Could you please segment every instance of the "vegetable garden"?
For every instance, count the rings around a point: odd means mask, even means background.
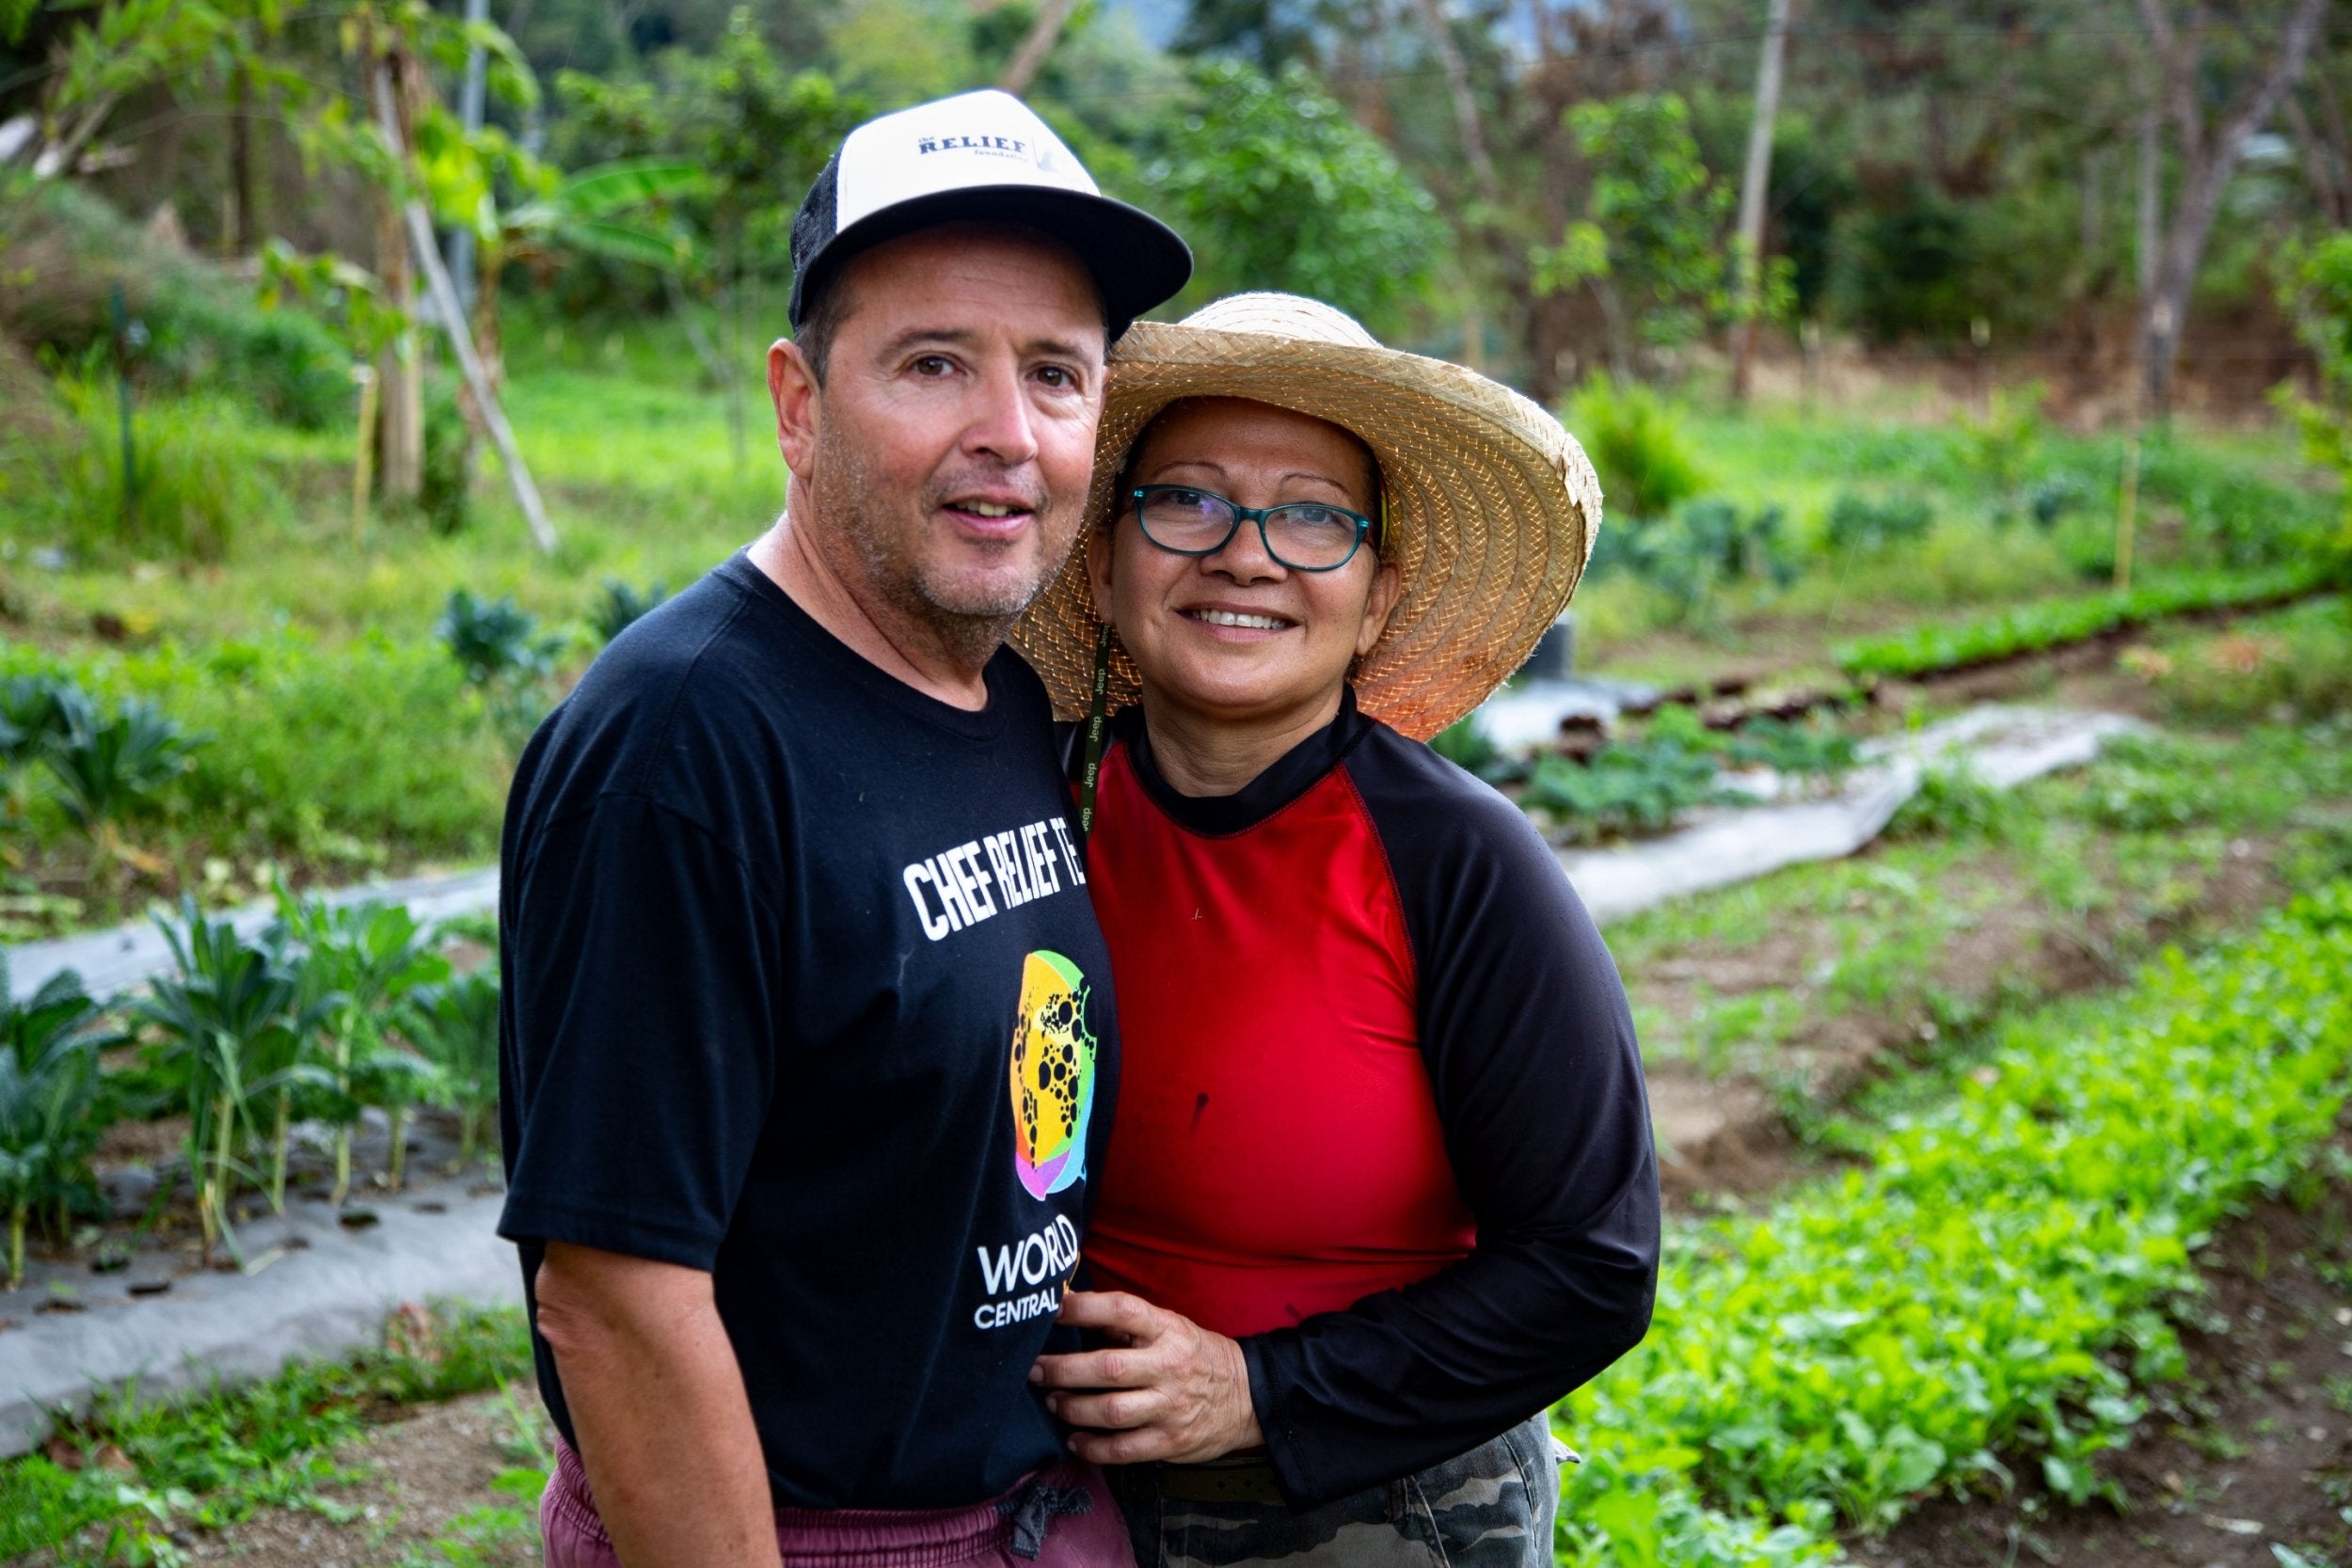
[[[1870,17],[1711,0],[1534,6],[1527,34],[1476,8],[1189,4],[493,5],[515,39],[439,7],[0,3],[0,942],[40,983],[0,988],[0,1350],[290,1281],[310,1239],[443,1223],[497,1196],[497,930],[485,917],[418,913],[384,885],[488,864],[517,752],[609,641],[760,531],[783,500],[756,367],[788,286],[782,225],[835,136],[877,108],[1012,80],[1113,190],[1175,220],[1203,261],[1177,311],[1249,286],[1325,295],[1392,343],[1486,368],[1555,409],[1598,467],[1609,510],[1555,667],[1524,671],[1505,696],[1563,716],[1503,745],[1491,709],[1439,736],[1438,750],[1510,797],[1565,857],[1638,855],[1771,809],[1842,804],[1884,784],[1893,750],[1994,702],[2111,722],[2093,760],[2010,786],[1933,760],[1860,851],[1650,904],[1607,925],[1643,1041],[1670,1211],[1668,1261],[1650,1338],[1552,1417],[1575,1449],[1555,1550],[1571,1568],[2153,1562],[2352,1566],[2352,41],[2280,0],[2152,31],[2176,6],[2025,8],[1997,39],[1950,3]],[[0,1465],[0,1561],[49,1564],[528,1564],[550,1442],[514,1307],[409,1299],[373,1348],[295,1358],[259,1376],[111,1386]],[[121,990],[28,967],[56,942],[126,928],[162,940],[162,969]],[[412,201],[443,235],[458,316],[418,307],[431,270],[402,225]],[[1788,107],[1759,91],[1757,50],[1787,50]]]

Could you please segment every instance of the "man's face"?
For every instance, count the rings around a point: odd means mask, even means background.
[[[813,394],[813,436],[800,452],[787,430],[785,453],[813,506],[796,513],[836,574],[953,638],[1017,616],[1059,569],[1074,540],[1086,499],[1103,396],[1105,327],[1089,276],[1073,254],[1051,241],[1020,230],[959,225],[901,237],[857,257],[830,286],[851,291],[832,344],[824,386]]]

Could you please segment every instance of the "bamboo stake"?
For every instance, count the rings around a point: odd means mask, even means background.
[[[372,366],[356,364],[352,372],[360,388],[358,434],[352,485],[352,542],[355,549],[363,547],[373,480],[373,465],[380,384]]]

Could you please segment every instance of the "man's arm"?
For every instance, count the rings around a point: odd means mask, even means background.
[[[767,1568],[780,1563],[769,1482],[739,1367],[715,1305],[710,1274],[693,1269],[561,1243],[549,1243],[536,1278],[537,1325],[554,1354],[596,1508],[626,1568]]]

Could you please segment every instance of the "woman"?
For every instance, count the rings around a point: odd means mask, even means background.
[[[1109,943],[1122,1022],[1122,1089],[1086,1256],[1094,1291],[1069,1296],[1063,1319],[1102,1331],[1108,1349],[1041,1360],[1036,1374],[1081,1456],[1108,1464],[1144,1568],[1239,1562],[1548,1564],[1559,1477],[1544,1410],[1642,1338],[1658,1261],[1658,1185],[1634,1037],[1613,965],[1550,852],[1516,808],[1420,743],[1488,695],[1559,613],[1587,557],[1599,498],[1581,451],[1540,408],[1461,368],[1384,349],[1343,314],[1306,299],[1261,293],[1221,301],[1178,326],[1136,325],[1115,352],[1086,546],[1017,635],[1067,716],[1094,705],[1080,787],[1089,888]]]

